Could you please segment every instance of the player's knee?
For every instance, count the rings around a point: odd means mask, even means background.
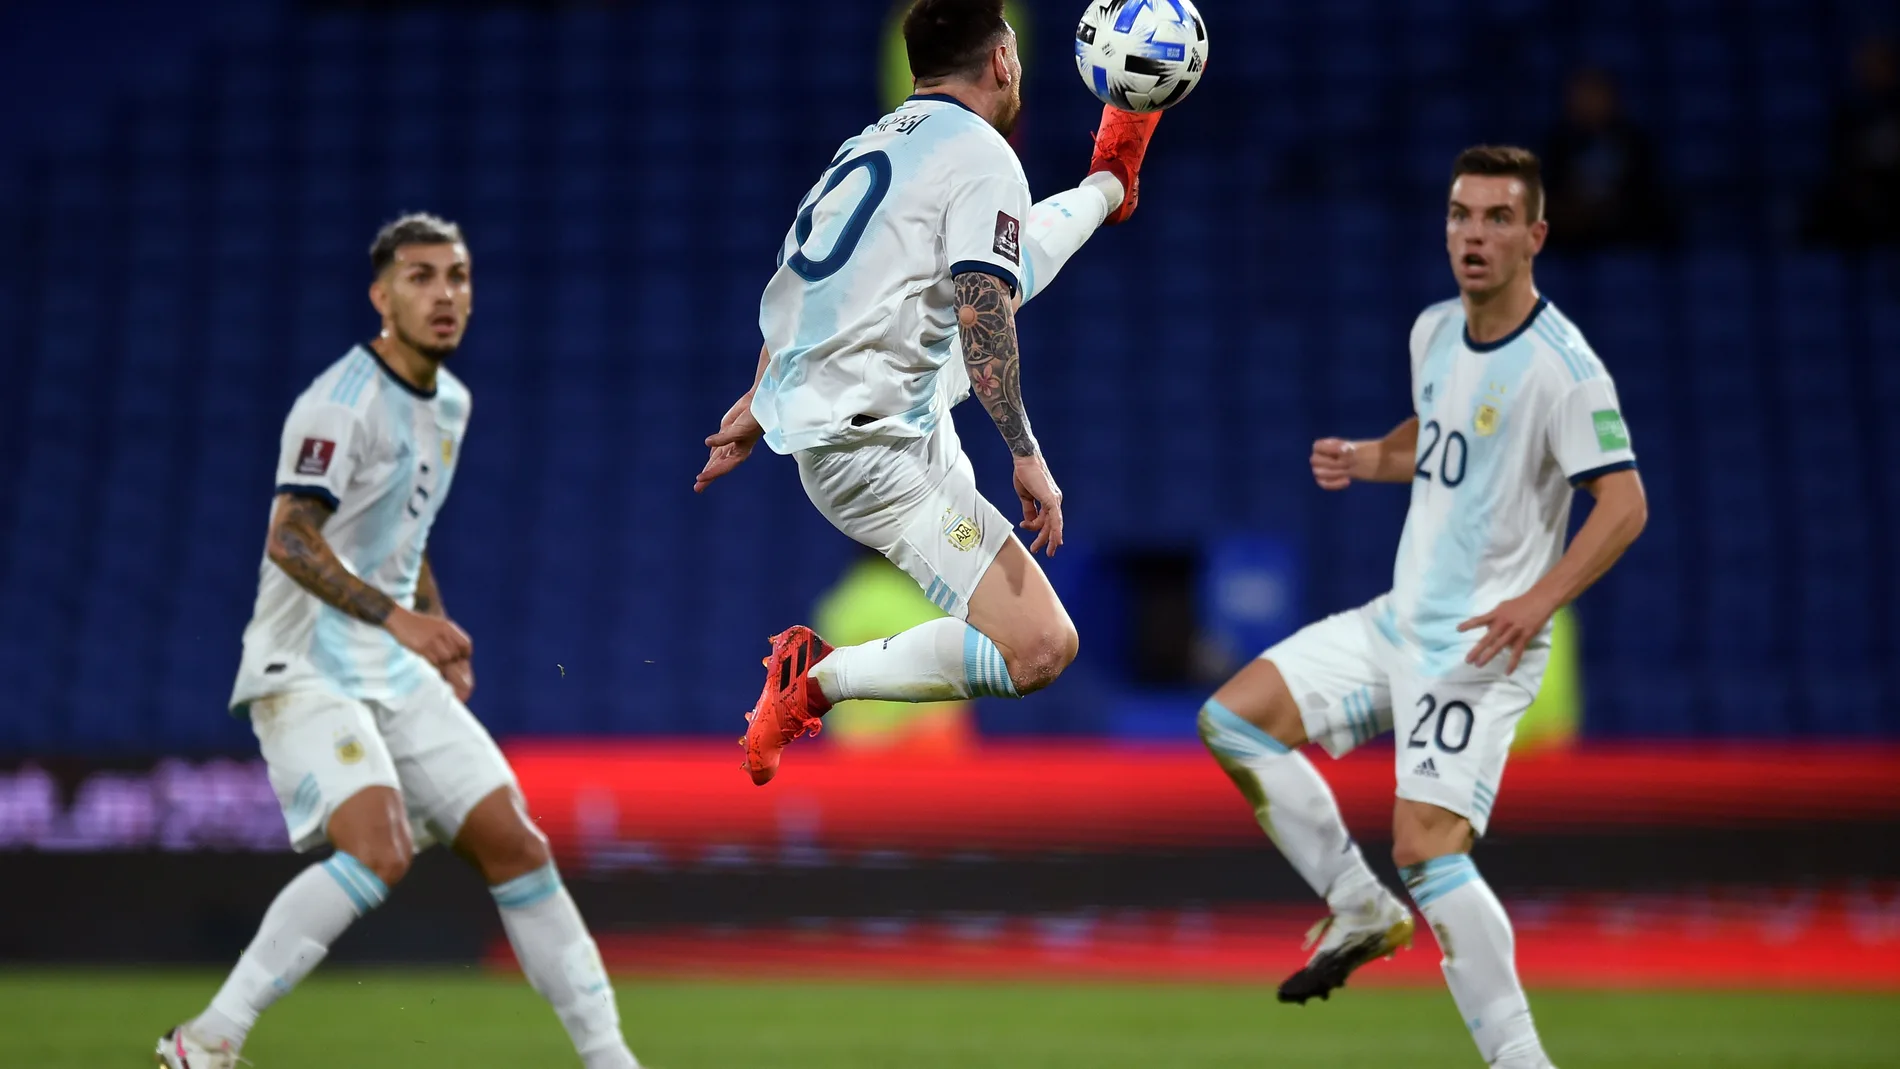
[[[392,888],[406,876],[413,858],[413,849],[406,834],[383,836],[374,841],[359,844],[347,852],[379,878],[386,887]]]
[[[1439,857],[1468,852],[1473,844],[1474,837],[1469,821],[1460,815],[1436,806],[1401,802],[1401,812],[1395,816],[1392,855],[1395,865],[1401,868],[1418,865]]]
[[[530,823],[521,822],[512,833],[493,845],[481,860],[484,873],[493,882],[501,882],[541,869],[552,861],[552,853],[546,836]]]
[[[1012,681],[1019,695],[1028,694],[1048,686],[1073,662],[1079,650],[1079,636],[1072,625],[1065,621],[1060,625],[1043,630],[1013,650],[1008,665]]]

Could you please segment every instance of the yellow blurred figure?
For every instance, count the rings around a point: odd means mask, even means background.
[[[1512,745],[1513,755],[1567,748],[1576,740],[1580,725],[1582,702],[1579,629],[1573,608],[1566,606],[1554,616],[1549,660],[1537,698],[1521,717]]]
[[[907,575],[881,556],[871,555],[854,564],[820,600],[814,610],[816,631],[835,646],[855,645],[894,635],[944,615]],[[891,701],[853,700],[837,703],[825,717],[823,738],[842,748],[875,751],[901,747],[908,752],[952,753],[973,747],[977,733],[968,701],[916,704]]]

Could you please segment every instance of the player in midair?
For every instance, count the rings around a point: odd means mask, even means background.
[[[1537,293],[1531,265],[1547,234],[1537,158],[1523,149],[1484,146],[1465,151],[1455,162],[1446,218],[1447,247],[1461,297],[1425,309],[1410,332],[1413,415],[1380,441],[1316,441],[1310,463],[1319,486],[1338,491],[1357,481],[1411,483],[1412,495],[1389,594],[1311,625],[1270,649],[1216,692],[1199,713],[1200,735],[1251,804],[1263,829],[1331,910],[1309,963],[1279,989],[1282,1002],[1324,998],[1360,966],[1410,943],[1412,915],[1373,875],[1345,827],[1329,787],[1298,749],[1311,741],[1337,757],[1389,730],[1397,733],[1394,853],[1409,892],[1441,943],[1447,985],[1486,1062],[1501,1069],[1542,1069],[1549,1065],[1516,974],[1511,923],[1468,855],[1492,811],[1516,723],[1535,696],[1546,664],[1551,618],[1611,568],[1647,522],[1645,497],[1611,378],[1575,326]],[[1589,491],[1596,503],[1576,537],[1564,548],[1574,486]]]
[[[1045,286],[1099,225],[1124,221],[1136,208],[1138,170],[1160,113],[1138,115],[1105,107],[1089,175],[1080,186],[1033,206],[1020,164],[1005,138],[1020,112],[1022,68],[1001,0],[918,0],[906,14],[904,33],[917,94],[843,146],[803,202],[761,303],[762,349],[753,387],[726,414],[695,488],[700,490],[741,463],[761,439],[776,452],[795,455],[807,496],[840,531],[890,557],[948,614],[884,641],[834,650],[808,629],[796,626],[773,638],[765,689],[749,718],[745,766],[756,784],[771,780],[786,744],[816,727],[833,702],[856,698],[921,702],[981,696],[1015,697],[1047,686],[1074,660],[1077,631],[1033,556],[1064,544],[1062,497],[1025,413],[1014,310]],[[980,496],[948,411],[971,391],[982,401],[1014,456],[1014,484],[1033,543],[1025,550],[1000,512]]]
[[[474,686],[471,639],[448,618],[424,548],[457,468],[472,401],[466,387],[442,366],[464,337],[472,305],[471,263],[457,226],[420,213],[386,225],[371,247],[371,302],[381,317],[381,334],[332,365],[297,399],[283,428],[266,551],[230,708],[251,721],[296,850],[333,846],[334,854],[295,877],[271,904],[254,939],[206,1010],[159,1040],[156,1059],[170,1069],[231,1069],[258,1016],[310,972],[352,922],[383,902],[421,847],[443,841],[475,867],[489,887],[527,979],[553,1006],[587,1069],[639,1069],[620,1032],[617,1006],[594,942],[554,866],[547,841],[528,817],[512,773],[488,733],[464,704]]]

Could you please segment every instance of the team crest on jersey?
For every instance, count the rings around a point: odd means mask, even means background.
[[[1020,265],[1020,222],[1014,217],[999,211],[997,217],[993,251],[998,255],[1008,259],[1011,263]]]
[[[945,510],[943,520],[943,532],[947,540],[953,548],[965,552],[975,550],[982,542],[982,533],[980,527],[974,520],[950,510]]]
[[[1475,433],[1482,438],[1494,435],[1498,430],[1506,387],[1496,383],[1491,383],[1475,414],[1473,424]]]
[[[346,734],[336,739],[336,752],[339,762],[345,765],[352,765],[361,761],[365,755],[365,750],[363,746],[354,734]]]

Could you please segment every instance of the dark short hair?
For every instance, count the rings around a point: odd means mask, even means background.
[[[458,225],[429,213],[416,212],[406,214],[387,224],[378,232],[369,250],[374,275],[379,275],[394,262],[397,251],[406,245],[465,244],[465,239]]]
[[[972,73],[979,69],[1008,27],[1004,14],[1004,0],[915,0],[904,20],[903,30],[910,67],[915,80],[930,80]]]
[[[1535,153],[1525,148],[1513,146],[1482,145],[1468,148],[1459,154],[1452,167],[1452,182],[1465,175],[1517,177],[1524,184],[1528,222],[1537,222],[1543,218],[1545,195],[1541,175],[1541,162]]]

